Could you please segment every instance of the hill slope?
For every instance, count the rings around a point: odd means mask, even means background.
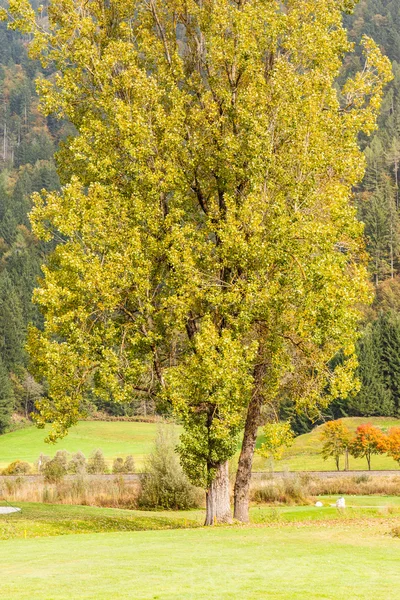
[[[53,456],[57,450],[66,450],[71,453],[81,451],[88,457],[93,450],[101,449],[109,463],[116,457],[133,454],[137,469],[143,466],[145,456],[151,452],[157,429],[157,424],[150,423],[85,421],[72,428],[67,436],[54,445],[49,445],[44,442],[45,432],[34,427],[23,429],[0,436],[0,469],[17,459],[34,463],[41,453]],[[282,461],[277,461],[274,466],[275,471],[287,470],[294,471],[335,470],[334,460],[324,461],[320,455],[321,445],[319,438],[321,427],[317,427],[312,432],[297,437],[292,447],[286,452]],[[384,430],[394,426],[400,426],[400,420],[382,417],[366,418],[345,418],[343,420],[352,431],[362,423],[370,422]],[[400,469],[398,464],[387,456],[373,456],[372,461],[372,469],[385,470]],[[270,462],[256,454],[254,464],[254,471],[268,471],[272,467]],[[365,459],[350,459],[350,469],[355,470],[363,470],[367,468]],[[258,448],[264,439],[260,435],[257,444]]]
[[[82,451],[87,458],[93,450],[101,449],[109,462],[118,456],[134,455],[136,467],[142,466],[145,455],[150,453],[156,433],[157,425],[152,423],[117,422],[83,421],[75,427],[71,428],[67,436],[54,445],[50,445],[44,442],[45,431],[32,427],[5,434],[0,437],[0,467],[4,467],[14,460],[18,459],[33,463],[37,460],[41,453],[52,456],[59,450],[66,450],[72,453]]]
[[[319,437],[322,425],[314,429],[309,433],[297,437],[293,445],[285,454],[282,460],[275,463],[274,468],[278,471],[282,470],[299,471],[320,471],[335,470],[335,464],[334,459],[324,461],[320,453],[322,447]],[[342,420],[353,432],[360,424],[369,422],[385,431],[395,426],[400,427],[400,420],[386,417],[355,417],[342,419]],[[383,455],[381,456],[373,456],[371,461],[372,469],[381,470],[386,470],[399,469],[399,464],[389,457]],[[355,459],[350,456],[350,470],[363,470],[367,469],[367,464],[365,459]],[[255,461],[255,470],[267,470],[271,467],[270,462],[258,456]],[[262,437],[260,437],[257,443],[258,447],[262,442]],[[343,461],[341,461],[341,468],[343,468]]]

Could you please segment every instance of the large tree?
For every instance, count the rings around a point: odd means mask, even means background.
[[[354,3],[342,0],[214,0],[112,0],[108,3],[54,0],[48,8],[48,27],[44,30],[26,0],[15,0],[10,7],[13,26],[34,34],[30,53],[58,70],[54,79],[38,81],[43,110],[71,120],[78,134],[64,144],[58,159],[63,192],[36,195],[32,220],[36,234],[46,240],[56,237],[61,241],[44,270],[44,278],[35,296],[45,316],[45,331],[31,330],[30,349],[38,370],[49,382],[49,398],[40,403],[39,423],[54,422],[52,437],[62,435],[79,417],[87,390],[122,401],[134,393],[152,394],[169,402],[185,426],[179,450],[184,468],[193,481],[207,489],[207,523],[230,520],[227,460],[232,456],[245,421],[245,432],[235,491],[236,517],[246,520],[252,457],[262,403],[275,402],[284,388],[302,405],[316,405],[328,380],[342,394],[352,385],[353,347],[359,304],[369,297],[362,249],[362,230],[350,202],[351,188],[363,175],[363,161],[356,142],[359,131],[371,132],[390,67],[371,40],[365,39],[366,68],[339,91],[334,86],[344,54],[351,49],[341,24],[342,11]],[[326,364],[342,346],[348,360],[332,374]]]

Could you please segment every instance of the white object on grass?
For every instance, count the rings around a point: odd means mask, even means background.
[[[21,510],[20,508],[8,506],[0,506],[0,515],[3,514],[9,514],[17,512],[20,512]]]
[[[321,501],[317,501],[315,504],[316,507],[323,507],[323,503]]]
[[[346,506],[344,497],[340,497],[336,502],[336,507],[339,508],[345,508]]]

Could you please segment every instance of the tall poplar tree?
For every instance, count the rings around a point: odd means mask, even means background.
[[[234,454],[241,429],[246,423],[235,493],[235,516],[246,520],[252,458],[262,403],[275,401],[282,387],[291,392],[299,406],[318,404],[321,390],[329,380],[336,395],[352,386],[353,348],[359,303],[369,298],[361,229],[350,201],[352,187],[363,175],[363,161],[357,145],[358,133],[373,131],[384,84],[390,77],[390,66],[370,39],[364,39],[365,67],[338,92],[334,85],[344,54],[352,49],[341,24],[342,11],[354,3],[343,0],[204,0],[112,0],[108,3],[54,0],[48,8],[48,29],[43,30],[27,0],[15,0],[10,8],[13,26],[34,34],[30,54],[58,70],[54,81],[38,81],[43,110],[71,120],[78,134],[58,153],[63,192],[36,195],[32,219],[36,234],[47,241],[56,235],[62,240],[50,259],[35,297],[45,316],[45,331],[31,330],[30,350],[38,371],[49,381],[49,398],[41,402],[38,423],[53,422],[52,438],[62,435],[79,417],[86,391],[123,401],[133,393],[153,394],[169,402],[184,426],[179,452],[187,475],[207,490],[207,523],[231,520],[227,460]],[[342,346],[348,359],[332,374],[327,363]]]

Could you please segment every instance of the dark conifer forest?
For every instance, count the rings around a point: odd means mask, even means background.
[[[68,124],[42,115],[38,109],[35,82],[36,78],[52,76],[37,63],[28,59],[24,37],[0,23],[0,434],[29,418],[37,399],[46,392],[46,382],[36,381],[30,372],[28,357],[24,349],[27,329],[30,323],[41,326],[41,316],[31,300],[32,293],[49,249],[32,235],[28,215],[31,207],[30,194],[41,189],[53,190],[61,186],[57,175],[55,154],[60,143],[72,133]],[[379,122],[379,128],[370,139],[359,139],[366,158],[366,173],[363,182],[354,192],[360,220],[364,222],[366,246],[370,257],[369,270],[375,293],[375,301],[366,311],[358,347],[360,391],[345,399],[338,398],[321,418],[347,416],[400,416],[400,2],[396,0],[361,0],[352,15],[344,17],[351,40],[357,45],[364,34],[372,36],[392,62],[394,79],[387,89]],[[153,406],[134,399],[130,405],[118,406],[91,398],[89,404],[95,409],[127,415],[152,411]],[[291,417],[295,431],[301,434],[313,425],[308,416],[295,414],[289,397],[283,404],[282,417]],[[344,70],[347,75],[362,66],[361,49],[354,59],[345,61]]]

